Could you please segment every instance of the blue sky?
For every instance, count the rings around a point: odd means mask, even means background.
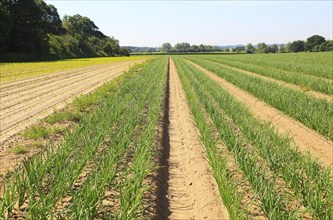
[[[53,4],[58,10],[59,16],[79,14],[89,17],[100,29],[105,34],[119,39],[122,46],[159,46],[165,42],[169,42],[173,45],[178,42],[188,42],[192,44],[228,45],[233,44],[242,44],[263,42],[270,43],[285,43],[295,40],[303,40],[314,34],[319,34],[328,39],[332,39],[333,32],[332,28],[333,24],[333,1],[207,1],[93,1],[84,1],[74,0],[70,1],[46,0],[47,4]]]

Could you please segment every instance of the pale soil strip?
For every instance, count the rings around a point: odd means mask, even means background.
[[[170,208],[170,219],[228,219],[228,214],[220,198],[217,186],[205,157],[205,151],[200,141],[198,133],[193,121],[191,113],[187,104],[185,93],[182,87],[180,79],[176,71],[174,63],[170,59],[170,131],[169,129],[170,139],[169,176],[168,186],[169,186],[168,196]]]
[[[39,120],[46,117],[55,111],[60,109],[66,106],[66,104],[72,101],[79,95],[86,94],[94,90],[105,82],[109,81],[118,76],[128,69],[131,64],[143,62],[145,60],[141,60],[137,61],[134,61],[123,63],[115,69],[109,69],[109,71],[103,71],[106,67],[99,70],[99,72],[104,74],[99,74],[95,71],[91,71],[90,73],[92,76],[82,80],[78,84],[74,83],[69,87],[63,88],[61,83],[65,84],[68,80],[68,77],[64,78],[61,78],[57,84],[59,87],[56,94],[50,93],[51,96],[40,96],[38,102],[28,108],[24,109],[24,111],[20,111],[16,114],[6,118],[7,116],[1,117],[1,124],[0,129],[1,133],[0,138],[0,144],[11,136],[21,131],[27,127],[35,123]],[[19,103],[20,105],[24,105],[24,103]],[[32,87],[29,89],[33,89],[36,87]],[[1,116],[3,113],[1,110]],[[44,89],[42,86],[42,90]]]
[[[300,86],[290,83],[279,80],[269,77],[261,75],[257,73],[245,70],[227,65],[226,64],[216,63],[217,64],[223,67],[226,67],[231,69],[235,71],[238,71],[244,73],[248,75],[254,76],[268,81],[276,83],[279,85],[287,87],[297,91],[304,92],[302,93],[308,94],[314,97],[321,99],[325,99],[329,101],[333,101],[333,96],[329,95],[319,92],[311,90],[307,91],[304,91]]]
[[[266,121],[270,122],[277,128],[280,134],[287,134],[293,139],[294,143],[298,146],[300,150],[304,151],[308,151],[314,156],[320,160],[324,165],[331,166],[333,163],[333,142],[323,137],[314,131],[310,129],[301,123],[287,116],[280,111],[266,104],[265,102],[261,101],[254,96],[242,90],[233,84],[227,81],[215,74],[192,62],[189,62],[198,69],[202,71],[208,75],[213,79],[218,82],[226,89],[236,98],[247,106],[252,112],[256,116],[260,119]],[[332,166],[331,169],[333,170]]]

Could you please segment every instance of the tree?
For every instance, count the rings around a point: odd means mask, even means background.
[[[234,48],[233,47],[233,52],[237,52],[238,53],[242,51],[245,51],[245,46],[238,46]]]
[[[67,29],[68,33],[72,34],[73,35],[77,35],[78,37],[86,39],[87,38],[95,35],[99,28],[97,27],[93,21],[92,21],[87,17],[76,14],[77,15],[69,16],[64,16],[63,20],[63,24],[66,29]]]
[[[50,33],[58,35],[63,34],[65,33],[65,29],[62,26],[62,22],[56,8],[52,5],[47,5],[45,2],[41,1],[40,1],[38,5],[42,12],[41,21],[43,28],[44,29],[46,33]]]
[[[1,32],[0,37],[0,53],[6,52],[10,38],[10,32],[12,25],[12,18],[11,14],[6,5],[2,2],[0,2],[0,28]]]
[[[125,55],[129,52],[120,49],[119,41],[103,34],[94,23],[88,18],[78,14],[73,16],[65,16],[63,22],[60,18],[56,8],[52,5],[48,5],[42,0],[0,0],[0,53],[18,53],[51,55],[60,58],[67,58],[87,56],[108,56]]]
[[[289,42],[288,42],[285,48],[285,51],[289,53],[290,51],[291,53],[291,44],[293,43]]]
[[[125,56],[130,56],[129,50],[126,48],[120,48],[120,53],[118,54]]]
[[[279,52],[281,53],[285,53],[286,51],[285,52],[286,48],[284,44],[281,44],[279,48]]]
[[[246,49],[246,53],[251,54],[255,52],[255,50],[254,46],[250,43],[248,45],[247,43]]]
[[[333,41],[331,40],[327,40],[329,41],[326,41],[320,45],[319,51],[333,51]]]
[[[269,49],[271,49],[269,51],[270,53],[274,53],[278,52],[278,45],[277,44],[273,44]]]
[[[226,52],[230,52],[230,49],[228,48],[224,48],[223,51]]]
[[[198,52],[199,51],[199,47],[196,45],[191,45],[191,50],[190,48],[191,52]]]
[[[180,52],[189,52],[191,48],[190,44],[188,43],[182,42],[184,43],[177,43],[174,48],[175,51]]]
[[[163,43],[161,47],[161,51],[164,52],[168,53],[171,52],[172,47],[170,43],[166,42],[167,43]]]
[[[304,41],[299,40],[297,41],[293,41],[290,46],[290,51],[293,52],[299,52],[304,51],[305,44]]]
[[[268,53],[269,51],[269,49],[267,45],[263,42],[262,43],[258,43],[257,45],[257,49],[256,52],[259,53]]]
[[[199,47],[199,51],[201,52],[205,52],[205,46],[202,44],[200,44]]]
[[[10,14],[11,20],[11,26],[9,32],[9,37],[8,46],[6,52],[13,53],[40,53],[44,52],[48,50],[47,36],[47,32],[44,28],[42,20],[44,13],[37,1],[33,0],[16,1],[10,0],[6,0],[2,2],[5,6]]]
[[[319,51],[319,49],[320,45],[326,41],[325,38],[319,35],[314,35],[308,38],[307,39],[307,40],[305,44],[305,51],[311,51],[309,52],[315,51],[313,52],[318,51]]]

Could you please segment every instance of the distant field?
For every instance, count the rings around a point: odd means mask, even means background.
[[[62,71],[72,69],[91,66],[119,62],[128,61],[132,61],[140,59],[145,58],[145,56],[137,56],[133,57],[112,57],[94,58],[72,59],[63,60],[59,61],[39,62],[10,63],[0,63],[0,81],[3,82],[36,76]]]

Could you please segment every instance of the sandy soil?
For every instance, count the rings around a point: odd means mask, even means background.
[[[121,62],[122,63],[112,63],[66,71],[59,73],[52,74],[4,83],[0,85],[0,141],[0,152],[1,150],[1,144],[11,136],[19,132],[35,123],[40,119],[44,118],[56,110],[63,108],[66,104],[74,100],[78,95],[87,94],[103,84],[104,82],[109,81],[118,76],[129,68],[129,66],[135,63],[144,62],[143,58],[142,60]]]
[[[190,110],[187,104],[186,97],[179,77],[176,71],[174,63],[170,59],[170,102],[169,119],[170,123],[169,128],[170,141],[169,158],[168,162],[169,168],[168,190],[167,195],[169,206],[169,219],[228,219],[228,213],[221,200],[216,183],[210,170],[209,165],[205,158],[205,151],[203,146],[200,141],[199,135],[194,123]]]
[[[329,95],[319,92],[311,90],[307,91],[304,91],[304,88],[301,87],[297,85],[279,80],[269,77],[258,74],[254,72],[248,71],[241,69],[229,66],[230,65],[220,64],[219,62],[219,65],[228,67],[229,68],[234,70],[239,71],[248,75],[255,76],[265,80],[279,84],[279,85],[287,87],[297,91],[300,91],[312,96],[317,97],[315,98],[325,99],[329,101],[333,101],[333,96]]]
[[[310,129],[303,124],[287,116],[280,111],[268,105],[264,102],[260,100],[246,92],[242,90],[236,86],[213,73],[197,65],[192,62],[189,62],[194,66],[204,72],[212,78],[218,82],[240,101],[247,105],[254,115],[263,120],[270,122],[277,128],[279,133],[284,134],[288,134],[293,139],[294,143],[298,146],[300,150],[304,151],[308,151],[321,162],[325,165],[330,166],[333,171],[332,163],[333,165],[333,142],[327,139],[316,132]]]

